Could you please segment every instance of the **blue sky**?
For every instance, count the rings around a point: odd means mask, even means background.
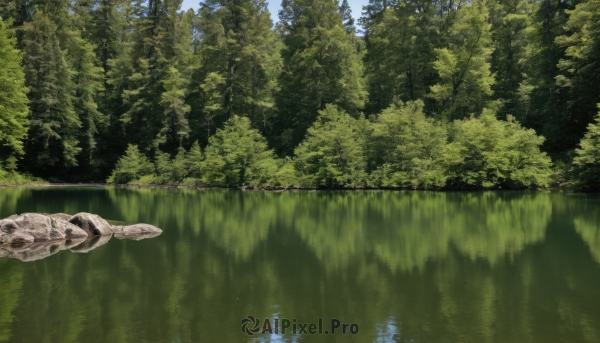
[[[352,14],[355,19],[357,19],[361,16],[362,6],[368,4],[368,0],[348,0],[352,10]],[[281,0],[275,0],[269,3],[269,10],[272,16],[273,22],[277,22],[278,20],[277,16],[280,8]],[[182,5],[182,9],[186,10],[190,8],[197,9],[201,0],[184,0]]]

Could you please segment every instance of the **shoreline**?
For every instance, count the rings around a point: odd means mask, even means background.
[[[293,187],[271,186],[258,187],[240,186],[210,185],[160,184],[112,184],[96,182],[94,183],[57,183],[43,182],[41,183],[13,184],[0,184],[0,188],[35,187],[107,187],[130,188],[178,188],[201,189],[236,189],[244,191],[265,191],[274,192],[297,191],[357,191],[378,190],[401,191],[440,191],[444,192],[453,191],[549,191],[563,191],[587,194],[594,192],[586,192],[575,190],[572,184],[567,183],[543,188],[525,188],[521,189],[501,188],[426,188],[400,187],[367,187],[343,188]]]

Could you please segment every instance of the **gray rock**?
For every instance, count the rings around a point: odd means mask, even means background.
[[[88,235],[92,236],[109,235],[113,233],[113,230],[109,223],[98,215],[83,212],[73,215],[69,221],[69,222],[79,227],[88,233]]]
[[[11,219],[7,218],[7,219],[0,220],[0,233],[10,234],[18,230],[18,226],[16,224],[13,219]]]
[[[89,236],[87,232],[79,227],[67,221],[60,219],[52,219],[52,224],[55,229],[59,231],[64,235],[66,240],[80,239],[83,238],[84,240]]]
[[[33,236],[35,241],[39,242],[55,240],[65,240],[65,235],[53,227],[51,218],[43,214],[31,213],[26,213],[15,217],[10,217],[13,222],[14,222],[17,229],[15,232],[27,233]]]
[[[113,226],[113,232],[121,236],[143,235],[148,234],[160,235],[162,232],[162,230],[154,226],[149,224],[145,224],[141,223],[142,224],[137,224],[126,226]]]
[[[58,213],[54,214],[50,214],[49,217],[51,217],[53,219],[60,219],[65,221],[69,221],[72,217],[72,216],[67,214],[61,213]]]
[[[0,220],[0,244],[12,244],[27,245],[32,243],[36,240],[34,236],[27,232],[20,231],[17,225],[14,220],[10,219]]]

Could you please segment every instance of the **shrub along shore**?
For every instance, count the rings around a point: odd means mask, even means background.
[[[308,130],[306,138],[295,150],[293,158],[279,158],[268,148],[266,139],[256,130],[252,129],[248,118],[234,116],[210,138],[208,146],[203,152],[197,142],[188,150],[181,148],[172,159],[167,153],[159,153],[154,161],[150,161],[135,145],[130,145],[106,182],[116,184],[147,185],[172,185],[265,188],[270,189],[301,188],[394,188],[417,189],[507,189],[542,188],[566,182],[566,175],[578,178],[577,188],[586,189],[594,186],[594,154],[600,135],[598,124],[590,124],[589,130],[576,153],[572,171],[553,167],[550,158],[539,149],[545,138],[537,135],[534,130],[524,128],[510,116],[505,120],[498,120],[494,108],[485,108],[480,116],[451,122],[439,121],[425,116],[422,101],[403,103],[398,101],[377,116],[354,118],[335,106],[330,105],[320,112],[316,121]]]
[[[36,185],[45,184],[46,182],[40,178],[29,176],[31,175],[22,174],[15,171],[7,171],[0,168],[0,186],[9,186]]]

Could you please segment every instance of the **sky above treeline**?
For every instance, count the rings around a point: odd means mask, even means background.
[[[369,0],[348,0],[352,10],[352,14],[356,21],[361,16],[362,6],[367,5]],[[281,0],[274,0],[267,3],[269,3],[268,7],[272,18],[274,23],[278,22],[278,13],[281,7]],[[200,4],[201,0],[184,0],[182,4],[182,10],[186,10],[190,8],[198,9]]]

